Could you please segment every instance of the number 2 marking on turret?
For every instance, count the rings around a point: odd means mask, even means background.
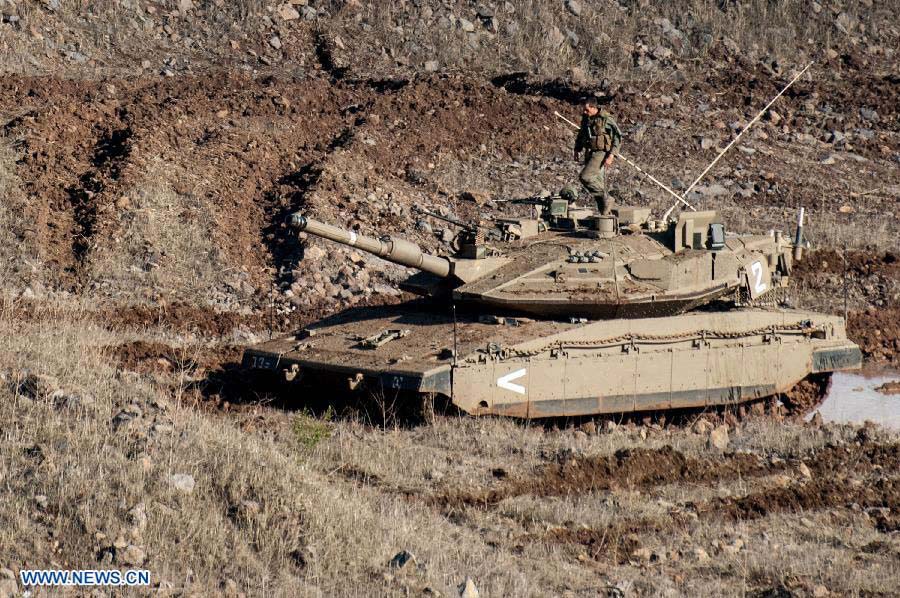
[[[757,294],[761,294],[765,291],[767,287],[766,283],[762,280],[763,272],[762,265],[760,261],[756,261],[751,264],[751,271],[754,275],[755,279],[754,286],[754,290]]]

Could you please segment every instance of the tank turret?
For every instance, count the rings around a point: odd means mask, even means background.
[[[782,300],[790,275],[795,246],[789,236],[776,231],[769,235],[729,235],[715,211],[685,212],[670,222],[653,220],[647,208],[620,207],[610,216],[598,216],[589,210],[568,206],[553,215],[535,219],[495,219],[499,228],[487,244],[475,227],[463,231],[465,240],[451,256],[430,255],[411,242],[395,236],[370,237],[313,220],[297,212],[290,219],[296,229],[368,252],[391,262],[420,270],[400,286],[405,289],[426,296],[451,296],[455,302],[544,317],[630,318],[678,314],[718,300],[741,305]]]

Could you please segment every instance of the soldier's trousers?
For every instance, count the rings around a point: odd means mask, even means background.
[[[605,152],[590,152],[586,157],[584,166],[579,175],[580,181],[584,187],[594,199],[601,214],[609,214],[613,206],[612,199],[607,192],[606,177],[606,172],[604,161],[607,155]]]

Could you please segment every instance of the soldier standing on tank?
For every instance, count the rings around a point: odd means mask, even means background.
[[[576,162],[580,159],[581,151],[585,152],[584,166],[579,177],[582,184],[594,199],[601,214],[609,214],[612,208],[612,199],[608,196],[606,181],[606,168],[612,164],[614,155],[621,143],[621,133],[612,115],[605,111],[601,111],[596,101],[589,98],[585,103],[579,132],[576,141],[574,155]]]

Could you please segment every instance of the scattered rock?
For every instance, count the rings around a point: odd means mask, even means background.
[[[480,190],[468,190],[460,193],[460,199],[472,202],[478,205],[483,205],[489,201],[490,201],[490,195],[488,192]]]
[[[838,14],[835,20],[835,27],[844,34],[848,34],[853,27],[853,19],[847,12],[842,12]]]
[[[460,18],[459,23],[460,29],[468,33],[474,32],[475,28],[474,24],[470,21],[464,18]]]
[[[729,441],[728,427],[724,425],[720,425],[711,431],[708,438],[708,447],[723,450],[728,447]]]
[[[416,563],[416,559],[414,555],[410,552],[406,550],[403,550],[399,552],[390,560],[389,565],[392,568],[402,568],[406,566],[409,562]]]
[[[88,408],[95,405],[96,401],[92,395],[85,393],[80,393],[61,389],[53,392],[49,397],[56,406],[69,409],[84,408]]]
[[[652,50],[651,54],[655,59],[660,60],[666,60],[670,58],[673,53],[671,49],[664,47],[666,46],[659,45]]]
[[[878,122],[880,119],[879,114],[875,110],[863,107],[859,109],[860,117],[867,121],[874,122]]]
[[[887,395],[893,395],[900,394],[900,381],[888,381],[874,389],[878,392]]]
[[[121,560],[123,564],[134,566],[142,566],[146,560],[146,554],[143,549],[130,543],[121,553]]]
[[[50,397],[55,392],[59,389],[59,382],[56,377],[49,375],[27,373],[19,384],[18,389],[19,394],[28,398],[36,400]]]
[[[629,137],[630,140],[638,143],[642,141],[648,127],[644,124],[638,124],[634,129]]]
[[[324,258],[327,254],[325,250],[316,245],[305,247],[303,251],[303,256],[304,260],[318,261]]]
[[[295,20],[300,18],[300,13],[290,4],[283,4],[278,10],[278,15],[282,20],[287,21]]]
[[[147,520],[146,508],[144,503],[139,503],[127,512],[127,516],[128,520],[134,527],[140,531],[142,531],[146,528]]]
[[[195,487],[195,480],[193,476],[189,474],[179,473],[168,475],[168,483],[177,490],[184,493],[189,494],[193,492]]]
[[[714,427],[712,423],[705,419],[699,419],[693,424],[692,428],[693,432],[699,434],[708,434]]]
[[[271,37],[268,41],[269,45],[274,49],[278,50],[282,48],[282,44],[281,40],[279,36],[276,35]]]
[[[566,9],[572,14],[577,17],[581,15],[582,7],[580,3],[576,0],[566,0],[565,5]]]
[[[728,544],[722,546],[722,550],[727,554],[733,556],[738,554],[745,545],[745,542],[740,538],[736,538],[732,543]]]
[[[458,587],[460,598],[479,598],[480,594],[474,582],[470,577],[466,577],[465,581]]]
[[[638,561],[649,562],[653,556],[653,552],[649,548],[644,547],[634,550],[631,554],[631,556]]]
[[[19,595],[18,587],[15,579],[3,578],[5,579],[0,579],[0,598],[13,598]]]
[[[742,54],[740,46],[731,38],[725,37],[722,42],[726,49],[729,53],[734,55],[738,55]]]
[[[436,72],[439,67],[438,61],[434,60],[429,60],[424,63],[424,68],[426,72]]]
[[[812,479],[812,472],[806,464],[801,462],[798,467],[798,471],[803,478],[808,480]]]
[[[726,196],[730,194],[728,190],[725,186],[716,183],[708,185],[696,185],[691,192],[697,194],[696,197],[701,198],[707,198],[707,199]]]

